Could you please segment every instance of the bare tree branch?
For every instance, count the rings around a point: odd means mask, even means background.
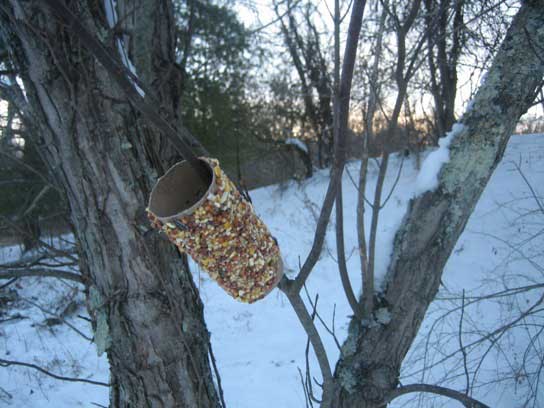
[[[299,273],[295,279],[292,290],[300,291],[316,263],[319,257],[324,240],[327,227],[332,209],[338,190],[338,186],[341,181],[345,160],[345,142],[349,113],[349,107],[351,90],[351,86],[359,36],[366,0],[359,0],[354,3],[348,32],[340,85],[339,104],[338,112],[340,129],[339,136],[335,152],[335,161],[332,170],[329,184],[319,218],[311,250]]]
[[[70,280],[84,285],[85,281],[81,275],[72,272],[55,269],[45,268],[21,269],[6,269],[0,268],[0,279],[11,279],[25,277],[49,277]]]
[[[463,358],[463,365],[466,382],[465,394],[469,396],[470,386],[470,379],[467,362],[467,353],[463,344],[463,339],[462,341],[463,333],[463,322],[465,311],[465,292],[463,289],[462,296],[461,315],[459,321],[458,339],[459,343],[459,347],[461,351]]]
[[[544,294],[539,299],[529,307],[519,314],[516,318],[496,329],[465,345],[465,349],[471,348],[488,340],[493,339],[496,335],[500,335],[512,328],[529,316],[535,313],[541,312],[544,308],[537,308],[544,303]],[[429,369],[443,363],[457,354],[460,350],[455,350],[455,351],[447,354],[430,366],[425,369]],[[407,377],[419,374],[424,370],[417,370],[406,374]]]
[[[34,369],[46,375],[59,380],[71,382],[79,382],[108,387],[110,386],[110,384],[103,382],[85,379],[79,378],[68,377],[59,375],[52,373],[37,365],[29,363],[17,361],[8,360],[4,359],[0,359],[0,366],[4,367],[15,366],[20,366]]]
[[[22,217],[24,217],[32,212],[39,202],[49,190],[52,187],[49,185],[45,185],[40,191],[33,199],[29,206],[25,209],[22,215]]]
[[[87,341],[91,342],[94,340],[82,332],[73,325],[66,321],[62,316],[52,312],[35,302],[27,298],[21,297],[22,300],[37,308],[45,314],[50,316],[66,325],[67,326]]]
[[[336,241],[338,262],[338,266],[343,288],[348,301],[355,316],[359,319],[363,318],[362,312],[359,303],[356,298],[350,281],[349,274],[347,269],[345,249],[343,223],[343,204],[341,180],[338,189],[335,208],[336,210]]]
[[[293,281],[283,279],[280,283],[280,288],[286,295],[298,318],[305,330],[309,338],[317,358],[323,378],[325,384],[330,383],[332,379],[332,372],[327,354],[318,331],[315,326],[310,315],[307,310],[300,296],[300,292],[293,290],[290,286],[294,285]]]
[[[513,163],[521,177],[522,177],[525,183],[528,187],[530,191],[533,198],[538,206],[539,209],[544,216],[544,205],[535,190],[531,183],[529,181],[524,173],[521,168],[521,165],[515,162],[513,162]]]
[[[13,399],[13,395],[5,390],[4,388],[0,387],[0,393],[3,395],[0,395],[0,398],[11,400],[9,399]]]
[[[60,192],[61,191],[58,187],[53,184],[45,177],[43,173],[37,170],[33,167],[31,166],[27,163],[11,154],[1,151],[0,150],[0,155],[1,155],[10,160],[15,162],[16,164],[21,166],[28,170],[37,176],[43,181],[45,185],[49,186]]]
[[[17,281],[18,279],[19,278],[14,278],[10,280],[6,283],[2,285],[0,285],[0,290],[1,290],[11,285]]]
[[[262,31],[271,26],[279,22],[284,17],[300,4],[301,0],[298,0],[291,4],[289,4],[287,10],[282,13],[281,15],[277,15],[277,17],[269,22],[262,25],[249,31],[249,34],[255,34]]]
[[[224,399],[224,393],[222,385],[221,379],[217,365],[214,353],[210,343],[209,351],[209,355],[212,365],[217,383],[218,391],[221,403],[223,408],[227,407],[226,403]]]
[[[327,332],[332,336],[338,349],[341,350],[341,346],[335,332],[335,323],[336,303],[333,308],[332,327],[329,327],[327,323],[322,318],[317,310],[317,306],[316,302],[312,302],[311,298],[308,292],[306,285],[305,284],[304,288],[308,301],[311,305],[313,310],[315,311],[315,315],[318,319]]]
[[[461,402],[466,408],[490,408],[489,406],[460,392],[447,388],[439,386],[427,384],[411,384],[409,385],[401,386],[393,391],[385,398],[384,403],[388,403],[401,396],[410,393],[418,392],[431,393],[451,398]]]

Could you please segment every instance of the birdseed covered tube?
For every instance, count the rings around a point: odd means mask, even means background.
[[[255,214],[252,204],[245,200],[233,183],[221,169],[217,160],[208,158],[201,158],[209,167],[211,175],[209,187],[204,193],[186,161],[178,163],[168,170],[166,174],[158,180],[152,192],[147,210],[148,216],[154,228],[164,232],[180,251],[188,254],[223,288],[233,297],[243,302],[251,303],[264,297],[278,284],[283,274],[283,266],[278,245],[266,226]]]

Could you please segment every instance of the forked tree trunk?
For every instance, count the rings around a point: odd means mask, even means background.
[[[163,142],[139,118],[104,70],[70,32],[63,26],[42,1],[1,0],[0,4],[1,36],[11,49],[13,61],[20,70],[29,106],[19,106],[40,137],[36,144],[53,174],[66,191],[77,237],[80,244],[82,272],[88,279],[90,308],[96,319],[95,339],[99,349],[106,350],[111,366],[111,407],[215,407],[219,405],[208,361],[209,337],[203,320],[202,305],[188,270],[170,245],[151,233],[144,212],[151,186],[163,166],[168,165],[164,156],[173,156]],[[174,61],[173,20],[171,5],[168,1],[143,1],[118,2],[118,10],[125,10],[127,15],[120,15],[124,29],[131,24],[132,56],[144,80],[152,86],[164,112],[174,112],[177,102]],[[70,1],[69,5],[88,29],[115,49],[117,39],[109,28],[101,1]]]
[[[355,319],[351,322],[347,339],[343,344],[341,356],[335,372],[337,395],[333,406],[347,408],[376,408],[385,406],[384,399],[397,385],[402,363],[418,331],[427,309],[438,290],[443,269],[455,244],[492,173],[502,157],[507,143],[520,117],[532,104],[542,83],[544,72],[544,8],[542,0],[533,0],[524,2],[513,22],[488,74],[485,82],[477,93],[471,110],[461,119],[464,126],[450,146],[450,160],[440,172],[438,188],[413,200],[403,223],[396,236],[394,249],[383,294],[392,319],[387,325],[365,328]]]

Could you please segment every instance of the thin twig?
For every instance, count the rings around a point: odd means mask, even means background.
[[[0,290],[1,290],[9,286],[14,283],[18,280],[18,278],[14,278],[12,279],[6,283],[2,285],[0,285]]]
[[[13,395],[4,389],[5,388],[0,387],[0,392],[5,395],[4,396],[3,398],[5,399],[5,398],[9,399],[13,399]]]
[[[466,388],[465,393],[468,397],[470,389],[470,379],[467,362],[467,354],[462,340],[463,334],[463,321],[465,309],[465,290],[463,289],[462,295],[462,299],[461,314],[459,322],[458,338],[460,350],[462,354],[463,358],[463,364],[466,382]]]
[[[28,317],[27,316],[19,315],[21,314],[17,314],[12,316],[11,316],[5,319],[0,320],[0,323],[5,323],[10,321],[28,319]]]
[[[15,162],[16,164],[21,166],[28,170],[37,176],[42,180],[45,185],[47,185],[60,192],[61,191],[58,187],[53,184],[44,176],[43,172],[40,172],[30,165],[22,160],[10,154],[0,151],[0,155],[1,155]]]
[[[17,259],[19,260],[3,263],[0,264],[0,269],[29,269],[34,266],[43,266],[47,267],[62,266],[73,266],[78,264],[75,260],[71,260],[68,262],[58,262],[54,264],[50,263],[52,259],[65,258],[64,254],[72,255],[76,252],[71,250],[63,253],[63,255],[61,256],[51,253],[47,251],[41,251],[31,256],[27,256]],[[48,261],[50,262],[43,262]]]
[[[336,335],[335,330],[335,320],[336,308],[336,304],[334,304],[333,309],[332,325],[332,329],[328,326],[321,316],[317,311],[316,305],[313,304],[307,288],[305,284],[304,288],[308,301],[312,307],[315,311],[316,316],[322,325],[325,329],[333,338],[338,349],[341,350],[341,346],[339,340]]]
[[[211,343],[211,338],[208,343],[209,343],[209,352],[210,358],[217,382],[219,396],[220,396],[221,403],[223,408],[227,407],[226,403],[224,399],[224,394],[222,386],[221,379],[219,372]]]
[[[39,193],[35,196],[33,200],[30,204],[24,211],[22,215],[23,218],[32,212],[39,202],[49,190],[52,187],[48,184],[43,186]]]
[[[531,194],[537,204],[540,210],[544,215],[544,207],[543,203],[542,203],[532,185],[527,178],[522,170],[520,165],[518,163],[514,162],[513,163],[516,168],[516,169],[521,176],[531,192]]]
[[[300,291],[318,260],[325,238],[326,231],[336,196],[339,183],[341,183],[342,171],[335,167],[332,170],[331,176],[324,201],[321,209],[311,250],[294,282],[293,290]]]
[[[309,398],[305,381],[301,370],[300,367],[297,367],[299,374],[300,379],[303,390],[304,391],[305,401],[306,408],[310,408],[311,404],[311,402]]]
[[[498,334],[505,332],[515,326],[521,321],[532,314],[542,311],[543,309],[537,307],[544,303],[544,294],[538,300],[529,307],[523,311],[520,315],[508,323],[498,328],[487,334],[482,336],[478,339],[473,341],[467,345],[465,345],[465,349],[471,348],[479,344],[492,338]],[[426,367],[426,369],[429,369],[443,363],[451,358],[457,354],[459,350],[453,352],[446,355],[439,360],[434,363],[430,366]],[[423,371],[421,370],[417,370],[406,374],[406,377],[408,377],[419,374]]]
[[[298,291],[293,289],[294,281],[289,280],[284,276],[280,282],[279,287],[286,295],[297,316],[308,336],[311,342],[321,370],[324,382],[329,384],[332,379],[332,372],[326,351],[323,344],[320,336],[302,300]]]
[[[13,366],[20,366],[34,369],[46,375],[59,380],[71,382],[79,382],[108,387],[110,386],[110,384],[103,382],[85,379],[62,376],[52,373],[37,365],[29,363],[17,361],[8,360],[4,359],[0,359],[0,366],[4,367]]]
[[[350,172],[348,168],[345,169],[345,170],[348,177],[352,184],[359,194],[363,191],[362,198],[366,204],[370,206],[372,209],[372,204],[366,197],[364,193],[364,189],[361,190],[360,186],[358,186]],[[363,162],[361,162],[361,170],[363,167]]]
[[[299,5],[300,1],[300,0],[299,1],[295,1],[293,4],[289,5],[286,11],[269,22],[259,27],[252,29],[247,33],[250,35],[252,35],[264,30],[270,26],[271,26],[279,22],[284,17],[293,9]]]
[[[45,268],[36,268],[21,270],[23,269],[6,269],[0,268],[0,279],[15,279],[23,277],[50,277],[69,280],[82,284],[85,282],[82,276],[78,274],[72,272],[61,270]]]
[[[45,314],[57,319],[67,326],[86,340],[92,343],[93,339],[86,335],[78,329],[73,325],[68,322],[61,316],[46,309],[42,306],[35,302],[27,298],[21,297],[21,300],[39,309]]]
[[[380,209],[383,209],[391,197],[397,186],[400,179],[404,161],[404,156],[402,156],[401,163],[400,163],[396,178],[391,189],[389,193],[382,203],[381,204]]]
[[[310,339],[308,336],[305,349],[306,378],[305,383],[307,388],[307,392],[309,399],[310,405],[314,406],[312,401],[319,403],[321,402],[316,399],[313,393],[312,384],[311,377],[312,379],[309,358]],[[319,298],[319,294],[316,294],[315,300],[312,304],[311,300],[310,302],[312,305],[312,311],[311,316],[312,322],[315,322],[315,318],[317,313],[317,306]]]

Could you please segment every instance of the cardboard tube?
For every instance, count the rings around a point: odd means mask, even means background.
[[[266,226],[257,216],[252,205],[243,198],[232,182],[221,169],[216,159],[203,158],[210,171],[210,182],[208,186],[204,186],[187,171],[188,163],[184,161],[176,164],[160,179],[152,190],[147,211],[153,226],[164,232],[180,251],[188,253],[216,282],[232,296],[241,301],[251,303],[266,296],[279,282],[283,274],[283,265],[278,245]]]

